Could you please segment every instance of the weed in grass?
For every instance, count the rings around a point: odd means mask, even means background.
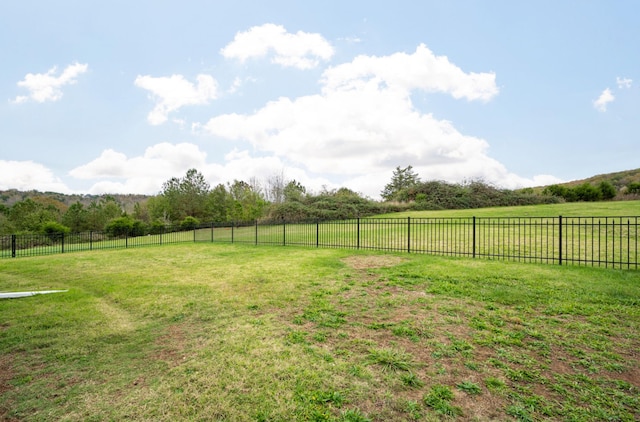
[[[338,328],[347,321],[343,318],[347,315],[343,312],[335,310],[334,306],[330,302],[325,299],[317,299],[308,308],[304,310],[302,317],[305,320],[316,323],[317,327],[332,328]]]
[[[308,344],[307,339],[308,332],[301,331],[293,330],[294,331],[290,331],[287,335],[287,341],[292,344]]]
[[[481,387],[477,384],[470,381],[464,381],[457,384],[456,387],[460,390],[472,395],[476,395],[481,393]]]
[[[432,322],[427,320],[422,319],[414,323],[413,328],[418,336],[423,339],[430,339],[434,337],[435,328]]]
[[[415,330],[405,324],[401,324],[392,328],[392,333],[397,336],[402,337],[406,337],[415,342],[419,342],[420,338]]]
[[[434,385],[427,394],[422,398],[425,405],[431,408],[438,413],[443,415],[455,417],[456,416],[461,416],[463,413],[461,408],[454,406],[450,403],[453,398],[453,393],[449,386],[441,385]]]
[[[341,413],[340,422],[371,422],[371,419],[367,415],[363,413],[358,409],[346,409]]]
[[[363,379],[371,379],[372,377],[368,370],[363,367],[359,365],[352,365],[347,368],[347,373],[352,376]]]
[[[508,415],[512,416],[517,420],[521,422],[532,422],[535,420],[531,415],[530,411],[524,407],[520,405],[511,405],[507,407],[506,412]]]
[[[422,418],[423,416],[421,409],[421,408],[418,402],[414,400],[407,400],[404,404],[404,412],[409,414],[409,417],[414,420],[418,420]]]
[[[506,385],[501,379],[493,377],[487,377],[485,380],[485,384],[488,389],[494,391],[499,391],[505,389]]]
[[[401,376],[401,380],[404,385],[411,388],[420,388],[424,386],[424,382],[417,377],[413,372],[409,372],[408,374],[404,374]]]
[[[322,343],[326,341],[328,336],[327,333],[323,332],[317,332],[313,334],[312,338],[316,341]]]
[[[516,369],[506,368],[505,373],[506,377],[512,381],[521,382],[531,382],[535,381],[538,377],[537,371],[528,370],[524,369]]]
[[[395,326],[394,325],[393,323],[381,322],[375,322],[370,324],[369,325],[368,323],[367,328],[375,330],[385,329],[391,327]]]
[[[413,359],[412,355],[402,350],[395,348],[373,348],[369,350],[369,354],[366,361],[370,364],[375,364],[381,366],[384,371],[397,371],[395,370],[409,371],[414,365]]]

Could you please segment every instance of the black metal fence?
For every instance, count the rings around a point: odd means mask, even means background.
[[[20,235],[0,236],[0,258],[30,256],[96,249],[124,248],[185,242],[219,242],[318,247],[363,249],[509,260],[563,265],[569,264],[638,270],[640,257],[638,244],[640,216],[626,217],[560,217],[480,217],[458,218],[368,218],[334,221],[264,221],[203,224],[188,230],[168,226],[159,232],[133,236],[127,234],[113,237],[101,232],[91,232],[61,235]]]

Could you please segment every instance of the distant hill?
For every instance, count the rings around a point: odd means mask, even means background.
[[[24,200],[28,198],[34,199],[54,201],[64,204],[67,207],[77,202],[87,206],[92,202],[98,202],[103,198],[109,196],[114,198],[127,211],[131,211],[135,203],[147,201],[146,200],[152,196],[147,195],[131,194],[85,195],[73,194],[69,195],[55,192],[21,191],[14,189],[8,190],[0,190],[0,204],[9,207],[16,203]],[[597,175],[584,179],[571,181],[559,184],[560,186],[574,187],[586,183],[596,185],[603,181],[608,181],[619,191],[633,182],[640,183],[640,168],[636,169]],[[542,192],[546,186],[534,187],[533,191],[538,194]]]
[[[636,195],[631,195],[635,198],[628,198],[629,195],[624,195],[624,188],[633,182],[640,183],[640,167],[639,169],[629,170],[611,173],[596,175],[588,178],[570,181],[563,183],[559,183],[556,185],[572,188],[587,183],[596,186],[601,182],[607,181],[613,185],[619,193],[619,196],[615,199],[635,199]],[[537,194],[542,194],[543,190],[547,187],[546,185],[532,188],[533,192]]]
[[[619,190],[633,182],[640,182],[640,168],[638,169],[597,175],[589,178],[567,182],[560,185],[572,187],[585,183],[589,183],[595,185],[603,181],[608,181]]]
[[[71,195],[53,192],[42,192],[34,190],[28,191],[21,191],[14,189],[9,190],[0,190],[0,204],[10,207],[17,202],[25,200],[29,198],[33,200],[45,200],[49,202],[54,201],[63,204],[67,207],[77,202],[87,206],[94,202],[98,202],[103,198],[108,197],[112,197],[127,211],[131,211],[135,203],[142,202],[151,197],[147,195],[131,194],[88,195],[69,194]]]

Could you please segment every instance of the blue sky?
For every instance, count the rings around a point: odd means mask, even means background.
[[[598,1],[347,1],[123,1],[95,2],[62,0],[55,2],[20,0],[0,4],[0,95],[0,189],[32,189],[72,193],[158,193],[166,179],[183,176],[189,168],[198,168],[212,185],[239,180],[265,182],[277,174],[299,181],[311,191],[344,186],[376,199],[396,167],[412,165],[423,180],[462,181],[479,178],[505,188],[536,186],[640,167],[640,24],[640,1]]]

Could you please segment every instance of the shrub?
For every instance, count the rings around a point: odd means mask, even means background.
[[[640,194],[640,182],[632,182],[627,185],[627,193],[630,194]]]
[[[51,240],[55,240],[66,234],[70,233],[70,228],[59,223],[54,221],[49,221],[42,224],[41,228],[41,232],[47,235]]]
[[[183,230],[192,230],[196,228],[200,223],[200,221],[196,218],[191,216],[187,216],[182,220],[180,224],[180,228]]]
[[[617,193],[616,189],[610,182],[606,181],[603,181],[599,183],[598,188],[601,193],[601,197],[605,200],[609,200],[615,198],[615,197]]]
[[[165,230],[165,223],[159,220],[154,220],[151,224],[149,228],[149,232],[152,234],[160,234],[164,232]]]
[[[131,234],[133,236],[142,236],[148,233],[148,227],[143,221],[135,219],[133,223]]]
[[[105,228],[105,232],[111,236],[115,237],[119,237],[129,235],[133,232],[134,220],[128,216],[124,216],[113,219],[107,224]]]
[[[597,201],[602,199],[602,192],[597,188],[588,183],[584,183],[572,189],[576,193],[577,200],[581,201],[590,202]]]

